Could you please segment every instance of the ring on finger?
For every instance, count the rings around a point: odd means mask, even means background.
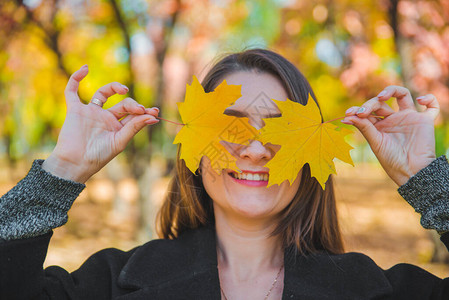
[[[89,102],[92,103],[101,107],[103,107],[103,105],[104,103],[100,100],[98,98],[94,98]]]

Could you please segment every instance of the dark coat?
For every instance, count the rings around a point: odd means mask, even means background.
[[[210,228],[202,228],[185,233],[175,240],[153,240],[128,252],[112,249],[105,249],[93,255],[76,271],[70,274],[62,268],[53,266],[43,270],[42,266],[44,261],[51,233],[39,237],[0,243],[0,299],[167,299],[221,299],[217,264],[215,231]],[[305,256],[294,256],[285,252],[285,273],[283,299],[449,299],[449,279],[442,280],[422,269],[408,264],[399,264],[388,270],[382,270],[367,256],[357,253],[349,253],[338,255],[323,253]],[[449,234],[444,234],[441,240],[449,246]]]

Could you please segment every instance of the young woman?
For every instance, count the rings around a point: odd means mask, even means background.
[[[269,171],[264,165],[280,150],[277,145],[252,140],[248,145],[228,144],[243,174],[259,174],[258,178],[237,179],[233,170],[224,169],[220,176],[214,174],[208,159],[204,156],[196,175],[190,172],[178,155],[176,171],[158,218],[158,226],[163,239],[151,241],[128,252],[111,249],[100,251],[87,260],[76,272],[69,273],[59,267],[41,269],[53,228],[63,225],[67,219],[67,212],[87,180],[123,149],[131,138],[146,125],[157,123],[158,108],[147,109],[128,98],[106,111],[100,106],[114,93],[126,94],[127,88],[117,83],[108,84],[97,91],[89,105],[82,105],[77,95],[78,84],[87,74],[87,67],[83,67],[72,75],[66,88],[67,116],[55,149],[45,161],[35,161],[28,175],[0,200],[0,273],[0,296],[9,299],[239,299],[448,299],[449,283],[415,266],[402,264],[384,271],[365,255],[356,253],[345,253],[338,224],[331,177],[323,191],[306,164],[291,185],[287,182],[267,188],[266,181]],[[362,106],[349,108],[344,123],[353,124],[363,133],[389,176],[400,186],[399,192],[422,216],[423,226],[438,230],[442,235],[442,241],[449,245],[449,210],[448,199],[449,167],[445,156],[435,160],[433,122],[439,110],[438,102],[432,94],[417,98],[417,102],[427,108],[418,113],[406,88],[390,86]],[[276,117],[281,113],[275,106],[266,111],[260,110],[261,92],[269,98],[281,100],[289,99],[305,104],[309,94],[316,100],[312,90],[303,75],[286,59],[271,51],[256,49],[226,56],[209,71],[202,83],[206,92],[213,91],[224,79],[229,84],[242,85],[242,97],[224,113],[240,117],[248,117],[251,125],[258,129],[264,126],[263,118]],[[393,96],[399,104],[399,111],[394,111],[383,102]],[[373,118],[371,112],[384,119]]]

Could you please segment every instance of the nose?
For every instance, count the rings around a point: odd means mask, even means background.
[[[250,116],[249,119],[249,124],[255,128],[256,130],[260,130],[263,126],[264,128],[265,123],[262,118],[261,118],[257,116]]]
[[[256,162],[256,161],[265,160],[269,160],[273,157],[274,153],[269,148],[264,146],[260,141],[251,141],[249,145],[242,148],[239,154],[240,157],[245,159],[249,159]]]

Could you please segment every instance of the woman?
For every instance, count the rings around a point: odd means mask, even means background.
[[[178,157],[176,172],[159,215],[159,228],[163,239],[152,241],[129,252],[110,249],[101,251],[90,258],[76,271],[70,274],[57,266],[41,271],[52,229],[65,223],[67,211],[83,187],[83,183],[123,149],[132,136],[146,125],[157,123],[158,108],[145,109],[129,97],[107,111],[100,108],[110,95],[127,93],[127,88],[115,82],[98,89],[90,104],[82,106],[77,95],[78,83],[88,74],[87,66],[72,74],[66,89],[67,116],[55,149],[46,161],[36,161],[29,173],[16,187],[3,197],[0,203],[1,236],[5,241],[0,244],[1,274],[0,295],[11,298],[140,299],[358,299],[447,299],[449,287],[446,282],[414,266],[402,264],[385,271],[364,255],[344,252],[337,219],[331,178],[323,192],[305,164],[292,185],[287,182],[267,188],[262,184],[269,170],[263,166],[279,151],[278,146],[252,141],[247,145],[227,144],[244,173],[261,175],[257,184],[248,179],[237,179],[231,170],[223,170],[220,176],[215,176],[207,158],[202,159],[198,173],[194,176]],[[434,148],[433,121],[438,113],[438,102],[431,94],[416,99],[427,110],[418,113],[406,88],[390,86],[359,108],[350,108],[343,122],[354,125],[364,134],[385,170],[400,187],[399,191],[422,215],[423,224],[442,233],[448,230],[447,186],[449,170],[446,158],[435,159]],[[227,56],[215,65],[206,76],[202,84],[206,92],[211,91],[222,81],[242,85],[242,97],[224,113],[247,117],[257,130],[264,125],[262,118],[278,116],[277,108],[266,111],[259,110],[260,93],[279,100],[289,99],[305,104],[309,93],[315,98],[310,86],[300,72],[284,58],[270,51],[255,49]],[[396,113],[383,102],[394,96],[400,105]],[[441,238],[448,245],[449,235],[444,233]],[[371,113],[383,116],[383,120],[373,117]]]

